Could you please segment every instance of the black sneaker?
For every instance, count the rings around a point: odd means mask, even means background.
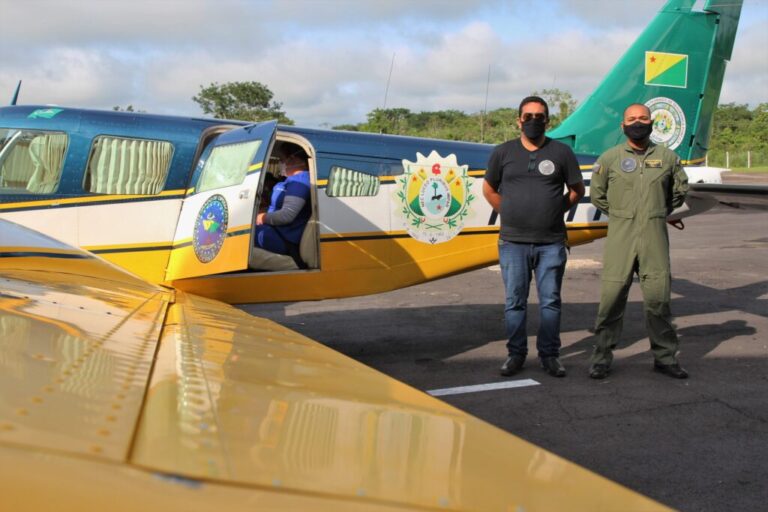
[[[591,365],[589,372],[589,377],[593,379],[598,379],[598,380],[606,378],[610,372],[610,367],[606,364],[599,363]]]
[[[557,377],[564,377],[566,374],[566,370],[557,357],[542,357],[541,360],[541,366],[546,372],[552,376]]]
[[[521,355],[514,355],[509,357],[508,357],[500,369],[501,376],[511,376],[519,372],[523,367],[526,357],[527,356]]]
[[[654,370],[661,373],[674,378],[681,379],[685,379],[689,376],[686,370],[680,367],[678,363],[667,365],[654,361]]]

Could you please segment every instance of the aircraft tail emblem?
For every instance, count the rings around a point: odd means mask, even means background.
[[[469,192],[468,165],[460,166],[454,153],[444,158],[434,151],[427,158],[418,152],[416,162],[403,160],[404,173],[397,181],[398,186],[394,198],[399,207],[397,212],[407,232],[415,239],[427,243],[433,244],[445,242],[455,237],[464,225],[465,218],[470,214],[470,204],[476,198]]]
[[[649,52],[645,53],[645,85],[652,85],[683,88],[687,87],[688,65],[688,55],[658,52]]]
[[[710,143],[713,115],[718,103],[726,66],[731,57],[743,0],[705,0],[700,10],[694,10],[695,0],[668,0],[659,12],[588,98],[548,136],[569,145],[579,154],[597,156],[607,148],[624,142],[625,138],[620,126],[625,108],[635,102],[650,107],[654,122],[653,142],[672,148],[687,165],[703,162]]]

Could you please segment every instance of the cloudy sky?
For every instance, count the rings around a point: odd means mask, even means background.
[[[102,108],[130,105],[154,113],[201,115],[199,108],[191,99],[203,85],[233,81],[258,81],[267,85],[296,124],[311,127],[363,122],[368,111],[384,105],[388,76],[395,57],[385,106],[409,108],[414,111],[453,109],[476,113],[484,108],[488,82],[488,109],[515,105],[532,90],[556,87],[583,101],[663,4],[664,0],[85,0],[0,0],[0,102],[8,101],[18,79],[24,80],[19,102]],[[720,100],[755,105],[768,101],[768,0],[745,0],[733,55]]]

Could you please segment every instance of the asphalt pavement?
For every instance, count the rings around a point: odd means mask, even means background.
[[[692,377],[679,381],[652,371],[652,359],[644,325],[641,292],[636,281],[631,289],[622,338],[610,377],[600,382],[587,378],[588,356],[593,342],[592,329],[598,306],[603,240],[572,249],[563,286],[562,358],[569,374],[561,380],[544,374],[534,356],[538,311],[536,293],[532,285],[528,326],[530,354],[523,372],[511,378],[500,377],[498,369],[506,356],[501,276],[496,266],[384,294],[346,299],[240,306],[254,315],[270,318],[424,391],[532,378],[540,385],[449,395],[442,399],[505,430],[668,505],[684,511],[768,511],[768,212],[752,212],[719,207],[688,220],[684,231],[670,230],[673,279],[672,309],[681,342],[680,361]]]

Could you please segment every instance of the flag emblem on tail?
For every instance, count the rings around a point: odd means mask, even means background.
[[[687,88],[688,61],[689,55],[647,51],[645,54],[645,84],[650,85],[683,88]]]

